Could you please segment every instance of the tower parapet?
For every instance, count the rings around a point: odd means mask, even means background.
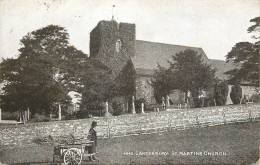
[[[135,55],[135,47],[136,35],[135,24],[123,23],[118,23],[113,20],[109,21],[100,21],[95,28],[91,31],[90,36],[90,58],[98,58],[101,62],[107,66],[112,69],[112,71],[116,74],[121,71],[126,64],[128,60]]]

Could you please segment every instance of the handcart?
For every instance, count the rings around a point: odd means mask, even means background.
[[[90,141],[86,139],[80,138],[75,138],[75,136],[72,140],[70,139],[71,140],[66,139],[64,142],[64,140],[60,143],[54,143],[54,152],[53,159],[55,163],[62,163],[62,162],[66,165],[79,165],[82,163],[83,155],[86,156],[90,156],[92,155],[88,153],[87,147],[91,146],[93,145],[93,141]]]

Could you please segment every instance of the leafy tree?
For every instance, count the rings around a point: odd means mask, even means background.
[[[167,61],[171,64],[169,68],[164,68],[159,65],[157,70],[156,70],[152,81],[152,85],[154,89],[156,100],[157,102],[161,102],[161,98],[169,94],[171,90],[175,89],[179,89],[186,93],[186,100],[188,91],[191,91],[194,98],[197,98],[200,91],[210,88],[214,83],[215,79],[215,70],[211,69],[211,66],[207,64],[202,62],[202,55],[198,55],[197,52],[190,49],[180,52],[173,56],[172,55],[173,61]]]
[[[174,82],[172,81],[173,79],[172,77],[174,76],[171,71],[171,70],[168,69],[163,67],[158,64],[157,70],[155,70],[155,72],[151,82],[151,86],[152,85],[154,89],[154,93],[156,101],[156,102],[161,103],[162,101],[162,97],[166,98],[166,97],[170,92],[170,91],[173,87]]]
[[[239,104],[242,97],[242,89],[239,84],[234,84],[236,85],[232,86],[231,90],[230,97],[234,105],[235,104]]]
[[[259,43],[251,44],[253,43],[245,42],[238,42],[232,49],[228,54],[226,57],[226,61],[229,62],[234,62],[234,63],[239,65],[238,67],[227,72],[225,73],[230,75],[230,82],[234,84],[238,82],[245,82],[250,83],[254,85],[258,85],[259,83]]]
[[[230,82],[234,84],[236,83],[243,82],[250,83],[256,86],[259,86],[259,53],[260,41],[258,41],[254,43],[244,42],[240,42],[235,45],[232,49],[226,56],[226,62],[233,62],[238,65],[238,67],[227,72],[225,73],[230,75]],[[250,21],[250,22],[254,22],[256,24],[248,28],[248,32],[251,33],[256,32],[256,33],[260,31],[260,17],[257,17],[251,20]],[[253,38],[258,39],[260,38],[259,36],[253,35]]]
[[[2,108],[10,111],[23,110],[30,108],[32,113],[48,113],[52,110],[57,109],[58,103],[65,107],[69,104],[71,98],[67,95],[70,90],[79,90],[80,85],[79,85],[81,74],[79,74],[79,69],[84,63],[86,55],[72,46],[69,46],[68,38],[69,36],[65,28],[54,25],[50,25],[48,26],[29,33],[21,39],[21,43],[22,47],[19,49],[20,53],[17,59],[4,59],[0,66],[1,71],[0,76],[0,81],[6,85],[3,87],[4,92],[1,96],[2,102]]]
[[[197,98],[198,95],[201,90],[209,88],[213,83],[214,85],[215,77],[215,70],[211,68],[211,66],[207,64],[202,61],[202,55],[198,55],[197,52],[190,49],[186,50],[176,54],[176,55],[171,57],[173,57],[173,62],[170,62],[170,69],[173,73],[173,80],[172,80],[176,86],[174,87],[178,89],[179,89],[187,94],[188,90],[191,91],[193,97]]]
[[[90,112],[91,115],[93,111],[106,109],[105,108],[104,103],[105,102],[109,100],[114,96],[114,92],[115,84],[113,80],[111,75],[112,73],[110,69],[99,61],[96,59],[90,58],[87,60],[87,64],[84,73],[83,81],[84,87],[82,95],[82,105],[81,110],[85,112],[87,116]]]
[[[226,102],[228,94],[229,88],[228,90],[228,85],[227,81],[222,81],[215,84],[214,92],[214,96],[216,104],[216,105],[221,106],[226,104]]]
[[[109,67],[102,63],[99,59],[95,58],[88,58],[86,67],[84,71],[83,81],[84,87],[82,97],[82,104],[81,109],[86,115],[91,114],[97,114],[105,109],[105,102],[113,103],[112,107],[113,109],[113,114],[116,115],[121,114],[124,108],[123,103],[127,101],[130,102],[132,97],[135,93],[135,71],[130,60],[123,68],[116,78],[113,75],[113,71]]]
[[[249,21],[255,23],[255,24],[249,27],[247,31],[249,32],[247,33],[257,33],[259,35],[260,29],[260,17],[257,17],[252,19]],[[252,37],[256,39],[259,39],[260,37],[260,36],[258,36],[253,35]]]

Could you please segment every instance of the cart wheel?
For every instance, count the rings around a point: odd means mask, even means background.
[[[67,165],[77,165],[81,164],[82,159],[82,155],[79,149],[75,148],[70,148],[72,149],[68,149],[64,155],[64,164]]]

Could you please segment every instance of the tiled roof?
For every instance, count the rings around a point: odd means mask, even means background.
[[[174,55],[178,53],[187,49],[191,49],[196,51],[203,56],[203,59],[208,59],[202,48],[190,47],[177,45],[173,45],[161,43],[152,42],[146,41],[136,40],[136,54],[132,59],[135,68],[150,69],[156,69],[158,64],[165,67],[169,66],[168,60],[172,60],[172,55]]]
[[[138,75],[147,76],[152,76],[154,72],[155,69],[157,69],[158,64],[162,66],[167,67],[169,66],[168,60],[172,61],[172,56],[178,53],[187,49],[191,49],[196,51],[199,53],[197,54],[202,54],[202,57],[205,62],[212,65],[213,68],[216,69],[216,75],[219,79],[223,80],[227,80],[228,76],[224,74],[227,71],[232,69],[236,67],[233,63],[227,63],[224,61],[218,60],[208,59],[205,53],[202,48],[185,46],[175,45],[160,43],[146,41],[136,40],[136,53],[134,57],[132,57],[132,61]]]
[[[215,74],[217,75],[215,76],[222,80],[228,80],[229,78],[229,76],[225,74],[224,73],[235,68],[239,68],[240,66],[230,62],[228,63],[224,62],[226,61],[212,59],[208,59],[208,65],[209,63],[212,67],[213,68],[216,70]]]

